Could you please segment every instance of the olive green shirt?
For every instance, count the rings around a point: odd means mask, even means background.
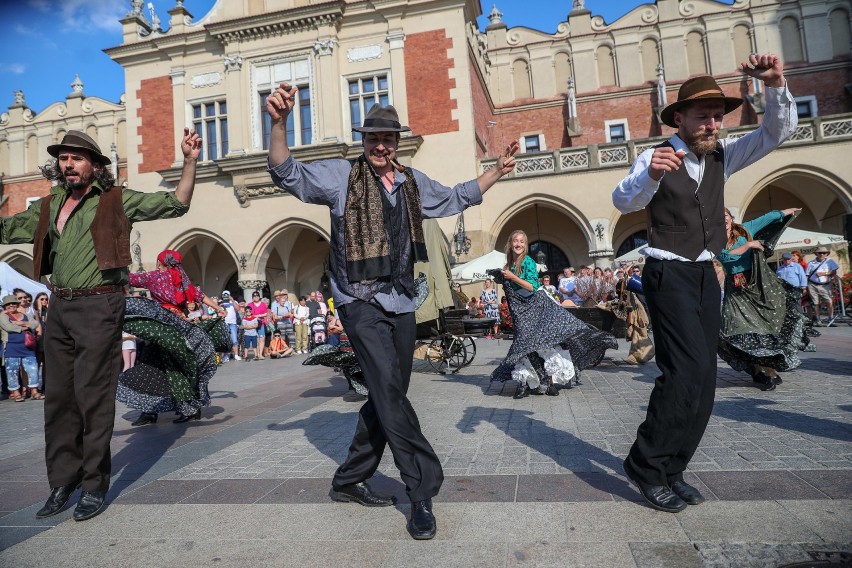
[[[51,245],[50,260],[53,269],[50,281],[54,286],[74,289],[89,288],[112,284],[124,285],[128,283],[128,268],[99,270],[90,228],[103,189],[95,181],[90,190],[70,215],[60,237],[55,220],[71,192],[60,184],[51,188],[50,223],[48,233]],[[173,191],[146,193],[126,189],[122,191],[123,208],[132,227],[133,222],[180,217],[190,209],[178,200]],[[33,243],[39,220],[42,200],[38,200],[25,211],[9,217],[0,218],[0,244]]]

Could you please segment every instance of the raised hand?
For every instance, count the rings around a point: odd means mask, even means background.
[[[802,210],[800,209],[802,208],[789,208],[781,211],[784,216],[790,216],[795,214]]]
[[[181,144],[181,149],[185,158],[189,158],[198,159],[200,155],[202,146],[202,138],[196,133],[194,129],[184,128],[184,135]]]
[[[501,175],[505,175],[511,172],[515,168],[516,162],[514,155],[519,151],[520,147],[518,141],[513,141],[506,149],[502,155],[498,157],[497,167],[501,174]]]
[[[281,122],[285,121],[295,105],[298,89],[297,87],[293,86],[286,82],[284,82],[266,98],[266,108],[273,122]]]
[[[677,152],[668,146],[655,149],[648,169],[650,177],[656,181],[659,181],[665,173],[672,172],[678,170],[682,162],[683,157],[687,154],[682,150]]]
[[[740,64],[740,71],[750,76],[758,79],[764,82],[767,87],[783,87],[785,82],[783,74],[783,63],[777,55],[773,54],[750,54],[748,61]]]

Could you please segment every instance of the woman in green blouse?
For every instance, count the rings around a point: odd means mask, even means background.
[[[559,395],[557,384],[571,389],[572,381],[578,384],[578,372],[599,363],[607,349],[617,347],[615,339],[611,334],[589,327],[554,301],[547,291],[539,289],[537,264],[528,254],[528,239],[524,231],[516,230],[509,236],[506,247],[507,262],[501,275],[515,331],[513,343],[506,357],[493,373],[491,380],[515,380],[519,383],[514,397],[519,398],[532,394]]]

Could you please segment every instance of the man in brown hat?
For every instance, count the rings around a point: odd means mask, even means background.
[[[374,493],[365,482],[375,473],[386,445],[390,448],[412,504],[407,530],[414,539],[432,539],[437,531],[431,500],[437,494],[444,479],[440,461],[422,433],[416,413],[407,397],[416,335],[413,263],[427,258],[421,219],[451,216],[481,202],[482,194],[514,168],[518,142],[513,142],[499,158],[495,167],[473,180],[448,188],[415,169],[398,167],[396,156],[401,132],[407,132],[393,106],[371,108],[361,126],[352,129],[363,134],[363,154],[352,163],[345,160],[327,160],[304,164],[293,159],[287,145],[286,120],[298,95],[297,89],[284,82],[266,101],[272,121],[268,167],[274,183],[305,202],[329,206],[331,217],[330,267],[332,292],[337,312],[349,337],[371,393],[360,411],[358,425],[346,459],[333,478],[331,496],[334,500],[360,503],[367,506],[393,506],[394,499]]]
[[[730,175],[765,156],[795,132],[797,117],[795,101],[787,89],[781,60],[775,55],[752,55],[740,67],[742,72],[765,83],[766,109],[762,125],[753,132],[738,139],[718,139],[724,115],[741,106],[743,100],[726,96],[713,78],[705,75],[687,80],[680,88],[677,101],[662,109],[661,120],[678,131],[668,141],[642,153],[613,193],[613,204],[623,213],[646,209],[649,245],[641,251],[648,258],[641,277],[654,332],[657,365],[661,371],[650,397],[646,419],[638,428],[637,437],[624,463],[625,471],[652,508],[673,513],[704,501],[698,490],[683,481],[683,473],[703,435],[713,407],[716,376],[717,345],[720,328],[720,289],[712,262],[727,242],[724,215],[724,184]]]
[[[825,246],[820,246],[815,251],[815,258],[808,263],[805,272],[807,279],[807,290],[813,306],[814,326],[822,326],[823,324],[820,318],[821,304],[826,305],[828,318],[825,325],[829,327],[833,325],[834,315],[832,282],[839,268],[836,262],[829,257],[829,251]]]
[[[56,183],[48,195],[17,215],[0,219],[0,244],[33,243],[35,279],[51,273],[50,325],[45,330],[45,382],[48,393],[45,404],[45,456],[51,492],[44,507],[35,514],[39,519],[59,513],[77,488],[82,486],[82,494],[72,516],[79,521],[93,517],[102,511],[111,473],[110,441],[114,425],[116,389],[121,363],[121,330],[125,311],[124,290],[128,283],[130,225],[137,221],[179,217],[187,212],[194,189],[196,165],[202,142],[195,132],[185,128],[181,145],[184,158],[183,172],[175,192],[145,193],[114,187],[115,181],[108,167],[110,159],[103,155],[97,143],[83,132],[69,130],[60,143],[46,149],[57,161],[40,169],[46,178]]]

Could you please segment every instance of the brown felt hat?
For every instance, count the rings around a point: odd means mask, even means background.
[[[74,148],[87,150],[92,156],[93,161],[106,165],[111,163],[110,159],[102,154],[98,144],[89,136],[81,131],[73,130],[69,130],[64,136],[61,142],[47,147],[47,151],[52,157],[57,157],[63,148]]]
[[[678,93],[678,100],[666,106],[660,113],[660,119],[666,125],[674,128],[678,127],[674,120],[674,113],[681,110],[688,105],[697,101],[716,100],[723,101],[725,106],[725,114],[729,113],[742,105],[744,99],[726,96],[713,77],[705,75],[689,79],[682,84]]]
[[[383,107],[377,103],[372,106],[366,115],[362,126],[352,128],[353,131],[364,133],[373,132],[404,132],[411,131],[409,127],[400,124],[398,114],[395,108],[390,105]]]

